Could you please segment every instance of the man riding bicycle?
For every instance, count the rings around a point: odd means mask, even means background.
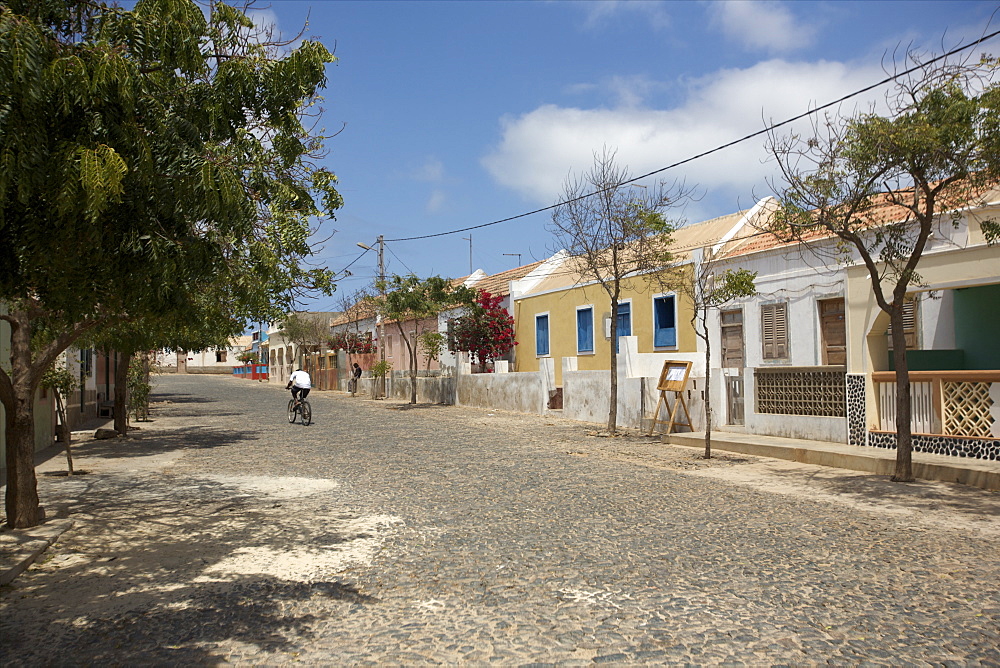
[[[292,373],[286,386],[286,389],[290,389],[292,396],[295,401],[295,405],[299,404],[301,400],[305,399],[308,395],[311,389],[311,380],[309,374],[300,368]]]

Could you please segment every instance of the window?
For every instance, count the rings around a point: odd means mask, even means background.
[[[549,354],[549,318],[548,314],[536,315],[536,356],[545,356]]]
[[[618,338],[624,336],[631,336],[632,332],[631,323],[631,302],[619,302],[617,309],[616,327],[615,346],[615,350],[618,351]]]
[[[904,303],[903,308],[904,335],[907,349],[917,349],[917,301],[913,298],[907,298]],[[893,350],[891,323],[886,332],[888,340],[888,350]]]
[[[787,317],[787,304],[783,303],[762,305],[761,310],[763,360],[778,359],[784,359],[788,357]]]
[[[673,295],[667,296],[657,296],[653,298],[654,316],[654,347],[675,347],[677,343],[675,300]]]
[[[577,311],[577,349],[578,353],[593,353],[594,349],[594,329],[593,306],[579,307]]]
[[[227,360],[227,351],[223,350],[221,351],[216,351],[215,355],[217,363],[225,363]]]

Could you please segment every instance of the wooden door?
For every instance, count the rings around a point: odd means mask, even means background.
[[[731,310],[721,312],[722,352],[722,366],[728,368],[744,368],[744,346],[742,310]]]
[[[823,363],[827,365],[846,365],[846,335],[845,302],[843,298],[820,300],[819,305],[822,341],[823,345]]]

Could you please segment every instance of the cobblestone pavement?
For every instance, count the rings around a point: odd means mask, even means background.
[[[642,438],[596,438],[591,426],[555,418],[438,406],[414,406],[313,391],[314,425],[287,424],[281,387],[222,377],[162,376],[156,380],[154,418],[128,439],[80,443],[75,466],[88,472],[68,479],[58,456],[40,468],[40,492],[49,516],[72,517],[76,524],[33,567],[0,592],[0,661],[5,665],[284,665],[543,664],[910,665],[1000,665],[1000,495],[936,483],[896,485],[872,476],[731,455],[700,461],[694,452]]]

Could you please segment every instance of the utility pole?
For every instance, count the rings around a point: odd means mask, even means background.
[[[379,235],[376,242],[378,246],[378,282],[380,294],[384,302],[385,294],[384,235]],[[380,357],[380,361],[384,362],[386,357],[385,350],[385,345],[383,335],[383,325],[381,312],[376,312],[377,340]],[[359,242],[356,245],[366,250],[373,250],[370,246]],[[384,385],[382,389],[384,396]]]
[[[472,235],[471,232],[469,237],[464,237],[461,239],[469,241],[469,272],[471,276],[473,269],[473,258]]]

